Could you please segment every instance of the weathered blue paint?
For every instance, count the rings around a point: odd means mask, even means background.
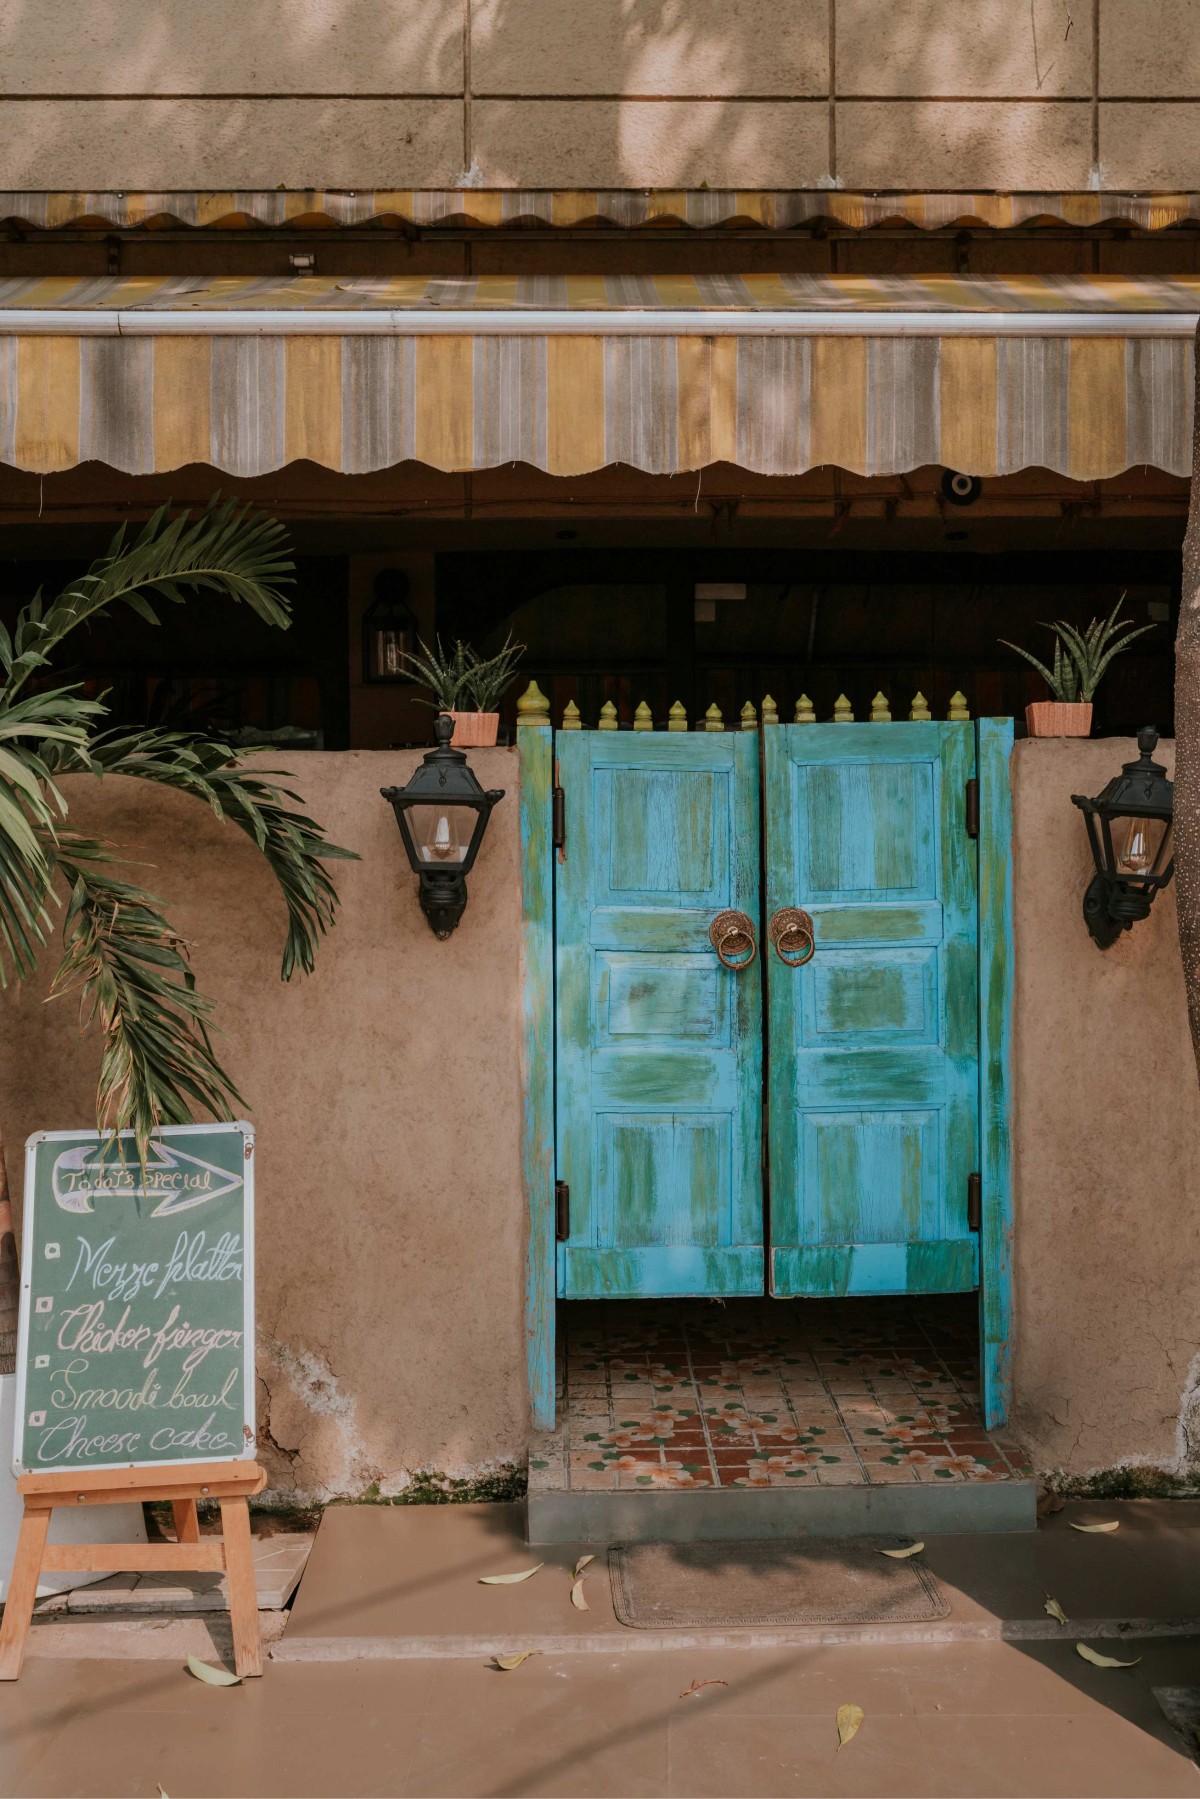
[[[768,962],[771,1207],[771,1291],[779,1296],[971,1290],[978,1281],[977,1245],[967,1220],[968,1177],[977,1167],[978,1009],[976,852],[965,828],[965,787],[975,768],[975,733],[970,724],[929,722],[891,725],[781,726],[765,733],[768,917],[783,906],[802,906],[812,916],[817,953],[805,967],[789,967],[770,953]]]
[[[520,825],[523,889],[523,917],[521,937],[522,1025],[522,1166],[528,1224],[525,1319],[528,1382],[533,1428],[551,1430],[555,1423],[554,1146],[553,1046],[554,1042],[554,990],[551,807],[553,734],[549,725],[522,725],[518,732]]]
[[[980,1315],[982,1401],[986,1426],[993,1428],[1006,1422],[1011,1403],[1013,1212],[1011,1149],[1011,1031],[1014,972],[1010,762],[1014,730],[1010,719],[980,719],[977,724],[980,797],[979,878],[980,938],[980,1120],[982,1196]]]
[[[570,1187],[570,1237],[558,1246],[558,1292],[567,1297],[757,1294],[763,1287],[760,963],[737,974],[720,965],[707,933],[714,914],[731,906],[759,918],[758,734],[579,733],[558,737],[559,779],[565,794],[566,852],[556,865],[557,1073],[557,1176]]]

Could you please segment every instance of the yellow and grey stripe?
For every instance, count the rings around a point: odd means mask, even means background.
[[[823,464],[880,476],[938,463],[985,477],[1039,465],[1077,479],[1099,479],[1145,463],[1181,476],[1189,470],[1194,321],[1200,306],[1200,280],[1002,279],[747,277],[442,281],[50,280],[0,283],[0,462],[45,473],[93,460],[139,475],[200,463],[246,478],[304,459],[352,475],[414,459],[450,472],[524,462],[558,475],[580,474],[617,463],[664,475],[726,461],[761,474],[794,475]]]
[[[740,222],[777,230],[826,221],[849,229],[865,229],[895,221],[930,230],[973,225],[1002,229],[1044,222],[1082,228],[1117,222],[1152,231],[1200,219],[1200,195],[1196,193],[1050,192],[973,193],[959,192],[859,193],[818,190],[457,190],[253,190],[128,192],[0,191],[0,217],[40,229],[89,224],[120,228],[338,225],[351,226],[379,222],[494,228],[520,223],[569,228],[595,222],[627,228],[668,222],[706,229]]]

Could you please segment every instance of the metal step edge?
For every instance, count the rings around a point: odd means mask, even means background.
[[[846,1538],[885,1534],[1025,1533],[1036,1529],[1037,1488],[1033,1479],[981,1483],[866,1485],[757,1490],[723,1489],[695,1492],[582,1491],[531,1487],[527,1501],[527,1540],[531,1545],[786,1539],[799,1535]]]

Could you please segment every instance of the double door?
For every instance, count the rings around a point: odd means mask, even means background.
[[[981,1067],[981,950],[975,724],[934,723],[770,726],[759,733],[566,733],[555,740],[566,835],[556,873],[558,1292],[563,1297],[910,1294],[974,1290],[981,1283],[981,1112],[988,1112],[987,1057]]]

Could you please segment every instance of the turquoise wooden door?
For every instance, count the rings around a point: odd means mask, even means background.
[[[769,1005],[770,1291],[779,1296],[969,1291],[978,1285],[978,1248],[970,1217],[970,1180],[977,1169],[978,1056],[977,847],[967,831],[966,784],[975,774],[975,730],[969,723],[930,723],[780,726],[764,732],[768,919],[785,906],[810,913],[816,950],[805,966],[787,966],[766,943]]]
[[[696,1295],[721,1296],[763,1292],[761,960],[735,972],[721,964],[708,935],[715,915],[733,907],[759,922],[759,770],[757,733],[577,732],[557,736],[558,780],[564,795],[565,842],[556,870],[557,1070],[557,1177],[560,1182],[558,1292],[567,1297]]]

